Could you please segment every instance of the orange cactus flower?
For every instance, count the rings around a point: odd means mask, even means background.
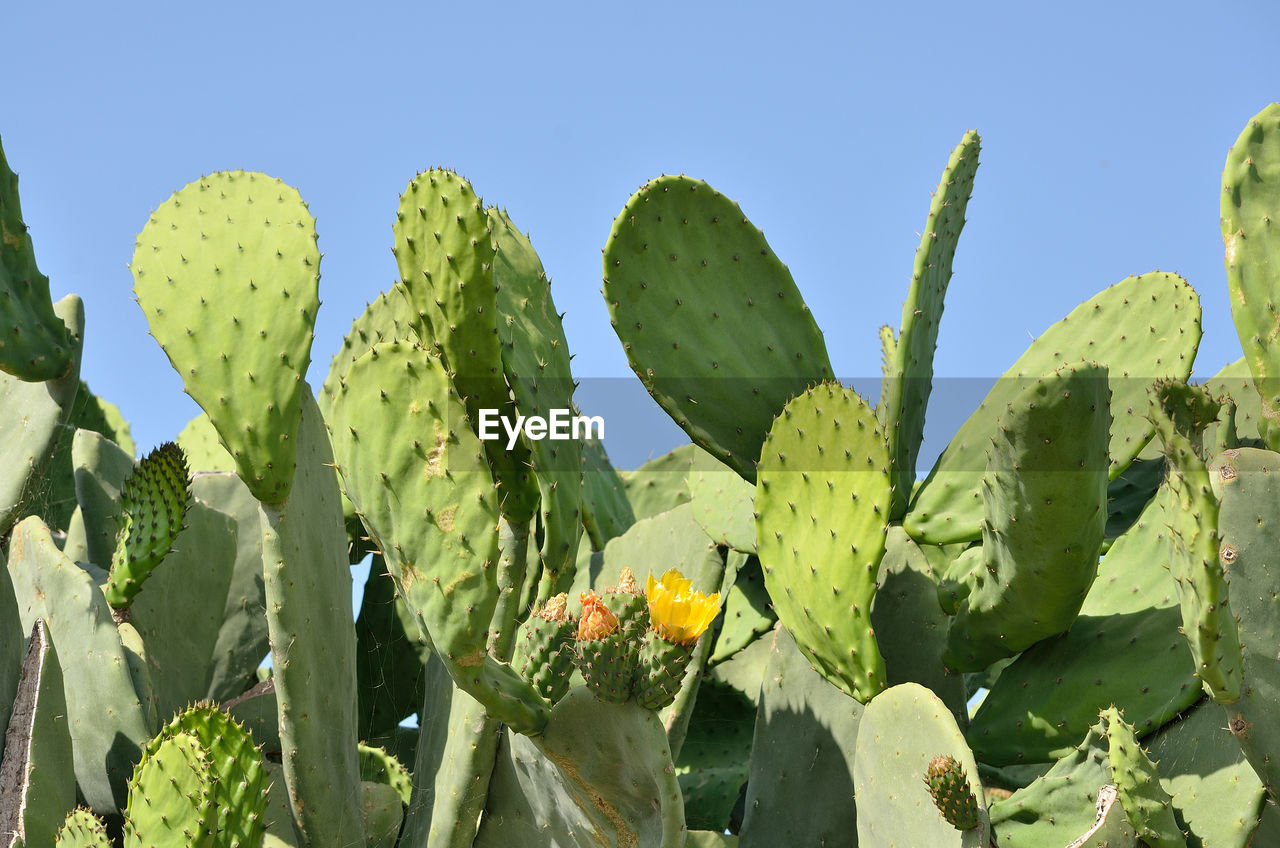
[[[659,635],[673,644],[690,645],[696,641],[715,619],[720,609],[720,596],[718,592],[709,596],[692,590],[692,581],[686,578],[676,569],[672,568],[667,571],[660,580],[655,580],[652,573],[648,576],[646,591],[652,625]]]
[[[616,632],[620,626],[617,617],[605,606],[603,602],[595,592],[587,591],[580,594],[580,601],[583,609],[578,628],[577,639],[581,641],[602,639]]]

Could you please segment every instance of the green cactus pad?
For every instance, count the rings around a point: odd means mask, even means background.
[[[351,600],[351,583],[337,474],[325,425],[304,382],[297,442],[297,487],[283,509],[264,503],[260,510],[263,573],[284,766],[296,823],[308,840],[331,839],[340,844],[355,843],[362,838],[359,778],[356,750],[355,631]]]
[[[361,738],[367,738],[391,731],[405,719],[417,712],[423,701],[423,664],[431,655],[430,645],[421,635],[413,613],[396,593],[395,586],[381,554],[373,554],[369,575],[365,584],[356,625],[357,641],[357,684],[359,703],[358,729]]]
[[[132,264],[137,299],[158,342],[183,380],[186,392],[204,409],[236,463],[239,472],[257,499],[275,505],[286,500],[293,480],[304,378],[307,371],[317,310],[320,255],[316,243],[315,221],[295,189],[260,173],[219,172],[194,182],[175,194],[152,214],[138,241]]]
[[[1221,703],[1234,702],[1241,694],[1241,641],[1229,597],[1229,563],[1220,560],[1219,503],[1198,444],[1202,430],[1217,416],[1218,404],[1206,392],[1158,382],[1152,389],[1149,413],[1162,441],[1169,468],[1168,481],[1174,508],[1167,510],[1171,521],[1170,571],[1176,583],[1182,616],[1182,625],[1204,690]]]
[[[1053,376],[1027,383],[999,418],[999,429],[991,444],[983,487],[985,518],[983,538],[984,567],[971,573],[973,584],[951,624],[945,661],[955,671],[980,671],[998,659],[1011,656],[1045,638],[1066,631],[1075,618],[1096,575],[1106,518],[1107,457],[1106,450],[1110,395],[1105,368],[1083,367],[1056,372]]]
[[[602,442],[593,438],[584,441],[582,451],[583,472],[582,511],[584,525],[593,550],[602,550],[609,540],[622,534],[637,520],[626,494],[624,479],[610,462]]]
[[[1273,256],[1280,242],[1272,217],[1280,207],[1280,104],[1272,103],[1251,119],[1230,150],[1223,170],[1220,218],[1232,315],[1255,386],[1262,399],[1259,434],[1270,449],[1280,449],[1280,353],[1274,314],[1276,293],[1280,288],[1280,271]]]
[[[108,602],[116,609],[126,608],[131,604],[147,579],[169,552],[180,530],[192,501],[189,485],[189,473],[185,454],[174,442],[168,442],[152,451],[125,481],[121,491],[119,529],[108,582],[105,591]]]
[[[176,441],[188,458],[191,471],[235,471],[236,467],[234,459],[220,442],[217,431],[206,414],[202,413],[190,420],[177,437]]]
[[[533,731],[545,721],[548,705],[515,670],[486,654],[487,632],[498,602],[497,567],[499,555],[497,494],[485,463],[482,444],[468,426],[465,411],[440,360],[423,349],[403,342],[379,343],[352,364],[329,406],[334,451],[345,491],[376,538],[400,591],[459,685],[486,705],[494,716],[523,731]]]
[[[933,197],[919,248],[916,252],[910,286],[902,312],[901,327],[886,365],[877,413],[889,440],[894,462],[894,518],[903,515],[916,477],[916,461],[923,436],[926,410],[932,386],[933,362],[945,296],[952,273],[952,265],[979,162],[980,137],[970,129],[952,153]]]
[[[54,448],[63,411],[51,394],[47,384],[26,382],[8,374],[0,373],[0,431],[6,435],[0,443],[0,462],[5,471],[0,477],[0,535],[6,534],[18,519],[30,513],[31,489],[38,480],[41,468]]]
[[[1235,423],[1237,444],[1228,447],[1265,447],[1259,434],[1259,427],[1262,411],[1261,397],[1255,387],[1246,359],[1242,358],[1226,365],[1215,375],[1206,382],[1204,388],[1215,396],[1227,396],[1236,404]]]
[[[210,704],[196,704],[177,714],[145,748],[143,758],[156,756],[168,741],[185,735],[195,739],[205,755],[204,766],[209,775],[210,795],[214,810],[209,826],[213,838],[208,844],[217,848],[235,848],[260,844],[266,812],[268,783],[263,757],[250,734],[230,716]]]
[[[680,788],[660,716],[633,704],[602,703],[583,687],[575,687],[556,706],[544,733],[532,738],[506,733],[490,791],[490,802],[474,844],[478,848],[553,848],[575,848],[599,845],[626,845],[677,848],[684,846],[686,829]]]
[[[124,848],[163,848],[170,845],[183,845],[192,848],[210,848],[216,844],[214,838],[217,809],[214,797],[215,785],[209,754],[193,734],[179,732],[164,738],[147,751],[135,770],[130,786],[128,807],[125,812]]]
[[[18,191],[18,177],[11,169],[0,147],[0,371],[24,381],[38,382],[62,377],[72,368],[75,356],[66,325],[54,312],[48,278],[40,272],[36,264],[32,242],[22,217]]]
[[[651,394],[691,439],[753,483],[762,445],[772,421],[790,399],[817,382],[834,377],[822,335],[786,268],[736,204],[700,180],[664,175],[640,187],[615,219],[603,256],[604,293],[612,323],[632,367]]]
[[[395,757],[382,748],[361,743],[358,748],[361,778],[363,782],[373,782],[383,784],[393,788],[405,806],[409,805],[412,789],[412,781],[409,773]]]
[[[696,506],[696,518],[712,540],[719,544],[750,554],[756,552],[754,506],[755,488],[738,475],[716,463],[717,468],[706,467],[708,462],[695,462],[688,475],[688,484],[691,500]]]
[[[84,808],[77,808],[68,814],[57,834],[55,848],[111,848],[111,843],[107,835],[105,824],[89,810]]]
[[[1280,663],[1275,646],[1280,642],[1280,624],[1274,587],[1280,584],[1280,557],[1277,550],[1275,517],[1280,509],[1280,454],[1253,448],[1243,448],[1220,455],[1208,467],[1208,477],[1222,502],[1217,521],[1221,544],[1216,557],[1230,582],[1231,603],[1242,649],[1243,681],[1239,699],[1225,707],[1228,726],[1275,801],[1280,795],[1280,715],[1274,707],[1280,700]]]
[[[517,228],[505,212],[491,207],[487,212],[494,247],[493,278],[496,291],[497,334],[500,341],[503,369],[519,415],[548,417],[557,409],[576,416],[573,400],[574,384],[567,341],[551,292],[550,282],[528,237]],[[581,531],[582,441],[574,438],[566,440],[529,440],[529,451],[541,498],[540,513],[544,536],[542,549],[544,600],[561,584],[561,574],[573,564]]]
[[[685,738],[675,763],[683,794],[687,824],[691,827],[725,830],[729,826],[733,811],[749,778],[751,754],[756,708],[752,701],[730,686],[705,680],[700,686]]]
[[[363,828],[366,835],[363,845],[367,848],[395,848],[403,820],[404,806],[399,795],[394,787],[380,783],[365,781],[361,783]]]
[[[937,544],[980,539],[983,519],[982,480],[988,441],[997,434],[997,422],[1015,396],[1032,381],[1067,366],[1092,363],[1108,368],[1112,410],[1145,410],[1147,385],[1158,378],[1187,379],[1201,337],[1199,296],[1184,280],[1173,274],[1154,272],[1123,280],[1091,298],[1040,335],[1000,379],[954,437],[924,482],[917,487],[903,527],[917,540]],[[1113,480],[1129,465],[1152,435],[1152,426],[1141,414],[1115,415],[1110,425],[1108,476]]]
[[[67,719],[73,742],[73,757],[80,796],[93,810],[108,815],[125,806],[128,781],[142,744],[152,733],[130,673],[131,661],[101,591],[90,575],[59,551],[46,526],[36,517],[28,517],[15,527],[9,545],[8,572],[14,588],[23,629],[33,627],[36,619],[44,619],[57,650],[65,684]]]
[[[762,451],[755,503],[759,557],[778,616],[816,667],[840,688],[865,703],[886,686],[886,673],[871,625],[871,608],[879,564],[885,549],[885,532],[892,495],[889,449],[873,412],[854,392],[831,382],[814,388],[789,403],[774,422]]]
[[[759,694],[741,839],[742,848],[762,848],[784,845],[838,845],[850,842],[858,824],[850,764],[855,754],[858,728],[865,709],[813,669],[785,628],[779,627],[773,637],[766,636],[762,641],[769,653],[763,680],[756,680]]]
[[[977,778],[978,767],[948,708],[933,693],[915,683],[906,683],[890,688],[868,704],[860,722],[852,770],[858,806],[858,843],[886,848],[929,845],[986,848],[990,838],[982,787]],[[926,779],[930,764],[938,757],[950,757],[968,778],[978,821],[963,830],[957,829],[936,806]]]
[[[709,661],[713,665],[727,661],[772,629],[777,619],[772,608],[772,602],[764,585],[763,574],[758,558],[750,557],[737,571],[734,582],[724,596],[724,617]]]
[[[642,520],[665,512],[691,500],[688,478],[693,467],[706,453],[694,444],[687,444],[649,460],[634,470],[621,472],[626,494],[636,520]]]
[[[967,723],[966,694],[963,675],[948,672],[941,660],[946,647],[948,618],[937,603],[937,582],[924,551],[898,526],[890,526],[887,533],[886,552],[879,571],[870,620],[886,665],[887,686],[913,681],[929,688],[947,705],[962,727]]]
[[[53,845],[58,825],[76,805],[76,784],[62,672],[47,628],[41,619],[32,629],[5,740],[4,756],[0,760],[0,832],[6,846],[10,837],[27,846]],[[0,574],[0,581],[8,579]]]

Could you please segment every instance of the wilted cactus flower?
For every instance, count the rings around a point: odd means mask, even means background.
[[[716,617],[720,608],[720,596],[718,592],[709,596],[692,590],[692,580],[685,578],[676,568],[667,571],[660,580],[655,580],[651,572],[647,580],[646,593],[652,626],[662,638],[674,644],[691,645],[702,635]]]
[[[620,626],[617,618],[604,604],[598,595],[591,591],[581,593],[582,614],[579,620],[577,638],[581,641],[602,639],[616,632]]]

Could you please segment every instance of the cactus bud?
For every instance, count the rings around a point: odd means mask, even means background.
[[[977,802],[970,788],[967,776],[958,762],[951,756],[937,756],[929,763],[924,781],[935,804],[945,820],[958,830],[969,830],[979,825],[979,812]]]

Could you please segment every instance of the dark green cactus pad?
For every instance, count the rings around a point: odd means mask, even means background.
[[[555,409],[577,415],[573,400],[574,384],[567,341],[544,268],[528,237],[517,228],[505,212],[491,207],[487,211],[494,248],[493,279],[496,290],[496,326],[504,372],[519,415],[548,417]],[[529,440],[529,452],[541,499],[540,513],[543,532],[543,601],[552,595],[551,587],[560,586],[562,573],[573,564],[581,532],[582,440]]]
[[[7,727],[18,688],[26,653],[24,638],[17,599],[7,569],[6,546],[0,546],[0,727]],[[0,761],[4,752],[4,737],[0,733]]]
[[[990,829],[976,762],[948,708],[933,693],[917,684],[907,683],[890,688],[868,704],[860,722],[852,771],[858,806],[857,829],[859,844],[879,846],[958,846],[988,848]],[[976,807],[977,825],[960,831],[943,817],[931,796],[926,777],[930,764],[939,756],[950,757],[967,776]]]
[[[608,541],[622,534],[635,522],[636,518],[627,496],[623,478],[610,462],[601,441],[592,437],[584,441],[582,446],[583,486],[581,506],[584,526],[593,550],[602,550]]]
[[[67,719],[73,742],[73,758],[80,795],[91,808],[104,815],[124,808],[128,781],[141,752],[140,746],[152,734],[130,672],[131,661],[101,591],[88,573],[61,554],[44,524],[34,517],[22,520],[12,533],[7,563],[24,629],[33,626],[38,617],[47,623],[52,641],[56,646],[65,684]]]
[[[1108,484],[1107,504],[1108,514],[1105,535],[1108,540],[1114,540],[1121,536],[1137,521],[1156,493],[1165,477],[1165,467],[1163,455],[1158,452],[1159,444],[1153,452],[1150,443],[1145,451],[1153,454],[1149,459],[1140,455],[1119,477]]]
[[[1218,412],[1218,403],[1201,390],[1175,384],[1158,383],[1151,388],[1150,415],[1162,442],[1169,467],[1168,484],[1175,509],[1167,510],[1171,521],[1170,571],[1174,579],[1182,612],[1182,626],[1205,691],[1221,703],[1234,702],[1241,694],[1241,642],[1233,610],[1229,603],[1230,562],[1220,561],[1219,504],[1199,444],[1201,432]]]
[[[983,486],[984,511],[983,546],[984,567],[971,573],[972,589],[960,606],[949,630],[946,664],[957,671],[980,671],[998,659],[1011,656],[1045,638],[1064,632],[1072,624],[1094,579],[1105,528],[1107,475],[1106,436],[1110,420],[1106,369],[1083,367],[1027,383],[999,418],[999,429],[991,444]]]
[[[440,360],[419,347],[400,342],[378,344],[354,362],[341,383],[340,392],[329,404],[334,450],[345,491],[376,538],[400,592],[441,655],[458,685],[482,701],[494,716],[523,731],[534,731],[545,719],[548,705],[516,671],[486,654],[488,630],[498,603],[497,566],[500,555],[498,498],[481,443],[468,426],[465,411]]]
[[[6,471],[0,478],[0,535],[6,534],[17,520],[33,511],[31,487],[39,480],[38,472],[53,449],[58,435],[63,411],[50,392],[48,384],[25,382],[9,374],[0,373],[0,431],[6,435],[0,443],[0,462]]]
[[[1040,335],[1000,379],[954,437],[915,494],[903,525],[916,540],[936,544],[977,540],[982,534],[983,510],[981,487],[987,447],[997,432],[997,420],[1028,383],[1066,367],[1093,363],[1107,368],[1112,410],[1145,410],[1147,385],[1158,378],[1187,379],[1201,337],[1199,296],[1184,280],[1173,274],[1154,272],[1123,280],[1091,298]],[[1108,477],[1114,479],[1128,466],[1149,440],[1153,426],[1140,414],[1116,415],[1110,424]]]
[[[681,848],[685,843],[686,826],[680,788],[660,715],[631,704],[602,703],[583,687],[574,687],[555,708],[543,735],[528,737],[505,733],[490,791],[490,801],[475,841],[476,848],[585,848],[602,844]]]
[[[395,788],[389,785],[377,782],[363,781],[361,785],[363,829],[366,835],[364,845],[368,848],[394,848],[400,833],[404,812],[404,805]]]
[[[276,505],[287,499],[294,473],[304,376],[307,372],[317,310],[320,254],[316,243],[315,222],[297,191],[280,181],[259,173],[219,172],[189,184],[154,211],[139,237],[132,264],[136,295],[155,337],[183,380],[185,391],[205,410],[255,498]]]
[[[1275,801],[1280,796],[1280,714],[1274,706],[1280,702],[1280,663],[1275,646],[1280,642],[1280,604],[1274,588],[1280,584],[1280,552],[1275,517],[1280,509],[1280,454],[1253,448],[1243,448],[1220,455],[1208,467],[1208,477],[1221,500],[1218,522],[1221,544],[1216,557],[1231,584],[1231,603],[1243,652],[1243,683],[1238,701],[1225,705],[1226,722]]]
[[[117,543],[112,559],[109,579],[105,591],[108,602],[116,609],[126,608],[131,604],[152,572],[168,554],[175,539],[183,527],[185,518],[192,501],[189,485],[189,472],[185,455],[175,442],[167,442],[151,452],[124,482],[120,497]]]
[[[948,672],[941,660],[946,647],[948,619],[937,603],[937,582],[924,552],[898,525],[888,528],[885,555],[880,567],[871,615],[877,643],[884,658],[888,685],[914,682],[929,688],[946,704],[962,728],[967,724],[966,694],[963,675]]]
[[[104,823],[89,810],[84,808],[77,808],[67,815],[57,834],[55,848],[112,848]]]
[[[603,256],[604,293],[612,323],[632,367],[651,394],[691,439],[753,483],[761,446],[773,420],[791,398],[817,382],[834,377],[822,335],[785,266],[735,203],[700,180],[664,175],[640,187],[615,219]]]
[[[537,691],[554,705],[567,693],[574,664],[574,636],[577,623],[567,615],[566,596],[556,596],[545,606],[534,611],[520,627],[516,637],[511,665],[533,684]]]
[[[1251,119],[1230,150],[1223,170],[1220,218],[1232,315],[1254,384],[1262,400],[1259,433],[1268,447],[1280,450],[1280,432],[1275,421],[1280,417],[1280,353],[1274,316],[1276,291],[1280,289],[1280,271],[1273,257],[1280,240],[1271,218],[1280,206],[1280,104],[1272,103]]]
[[[691,499],[696,509],[695,516],[710,538],[717,543],[748,554],[756,553],[756,538],[754,508],[755,488],[740,476],[717,463],[712,467],[706,467],[709,462],[695,462],[688,475],[688,484]]]
[[[210,754],[193,734],[180,731],[161,740],[147,751],[137,766],[130,784],[128,807],[125,813],[125,848],[164,848],[171,845],[183,845],[192,848],[210,848],[215,845],[217,809],[214,797],[215,785]]]
[[[646,709],[659,710],[674,702],[694,651],[694,645],[681,645],[669,643],[654,631],[650,630],[645,635],[639,649],[632,691],[637,704]]]
[[[889,449],[873,411],[852,391],[830,382],[814,388],[788,403],[769,432],[761,456],[755,503],[759,557],[776,613],[817,668],[839,687],[864,703],[886,686],[885,668],[870,621],[877,572],[885,547],[885,533],[892,494]]]
[[[723,830],[729,827],[733,809],[739,800],[749,776],[756,708],[752,701],[730,686],[705,682],[700,686],[685,738],[675,763],[684,799],[686,820],[690,827]]]
[[[24,381],[38,382],[63,377],[73,366],[75,352],[66,326],[53,309],[48,278],[37,267],[32,242],[22,218],[18,189],[18,177],[11,169],[0,147],[0,371]]]
[[[302,833],[312,840],[325,839],[354,844],[362,838],[358,765],[356,754],[355,631],[351,600],[351,582],[337,476],[325,426],[308,387],[304,383],[298,436],[296,488],[283,508],[264,504],[261,509],[262,557],[267,615],[278,704],[283,762],[295,819]]]
[[[145,748],[142,758],[155,757],[169,740],[185,736],[196,739],[205,756],[203,763],[208,773],[213,815],[208,824],[211,839],[207,844],[216,848],[246,848],[260,843],[266,814],[268,781],[263,757],[250,734],[228,715],[210,704],[196,704],[177,714]]]
[[[636,520],[648,518],[665,512],[691,500],[688,477],[695,463],[705,452],[695,445],[689,444],[678,447],[667,453],[649,460],[635,470],[621,472],[627,498]]]
[[[1098,711],[1113,704],[1123,709],[1140,736],[1147,736],[1196,702],[1202,696],[1188,644],[1181,633],[1182,620],[1169,570],[1170,523],[1174,520],[1172,493],[1164,487],[1130,529],[1116,541],[1099,563],[1097,576],[1075,622],[1064,635],[1037,643],[1004,668],[972,719],[967,738],[980,760],[992,766],[1051,761],[1065,754],[1097,720]],[[1144,658],[1137,669],[1133,657]]]
[[[46,626],[38,619],[31,633],[5,738],[4,756],[0,760],[0,833],[7,847],[11,838],[27,846],[53,845],[59,824],[76,805],[76,784],[62,672]]]
[[[890,443],[894,464],[894,519],[904,514],[916,475],[916,462],[924,430],[925,414],[932,386],[934,356],[946,291],[951,277],[953,261],[979,162],[980,136],[970,129],[952,153],[932,199],[920,246],[916,251],[910,286],[903,308],[900,330],[891,350],[886,352],[884,377],[877,413]]]
[[[764,634],[772,630],[777,619],[772,609],[772,602],[764,585],[763,574],[759,561],[756,557],[749,557],[737,572],[733,583],[724,597],[724,616],[709,661],[713,666],[729,660]]]
[[[764,848],[782,845],[848,845],[857,830],[853,780],[849,764],[855,755],[858,727],[865,708],[814,670],[785,628],[778,627],[775,638],[764,637],[770,653],[759,694],[741,839],[742,848]]]
[[[1039,846],[1090,833],[1100,823],[1132,838],[1119,844],[1137,846],[1136,837],[1154,848],[1185,848],[1186,843],[1173,814],[1170,797],[1159,782],[1155,766],[1137,746],[1132,727],[1124,722],[1116,709],[1103,710],[1096,723],[1075,750],[1063,757],[1041,778],[991,807],[991,820],[999,846]],[[1106,822],[1117,812],[1123,813],[1127,829],[1117,821]],[[1091,840],[1079,845],[1096,845]]]
[[[417,711],[423,700],[424,664],[430,655],[430,645],[421,635],[413,613],[396,594],[394,582],[380,554],[374,553],[356,624],[358,645],[356,674],[359,703],[358,729],[361,738],[366,739],[391,730]]]
[[[1263,809],[1275,808],[1266,802],[1266,792],[1223,720],[1222,708],[1208,699],[1203,699],[1196,707],[1145,740],[1148,757],[1159,766],[1161,785],[1171,797],[1174,814],[1186,833],[1188,848],[1223,846],[1229,848],[1246,848]],[[1273,843],[1255,838],[1251,844],[1259,847]]]

